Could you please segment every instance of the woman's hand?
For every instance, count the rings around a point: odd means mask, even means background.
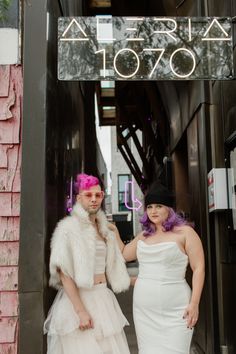
[[[116,225],[111,222],[109,222],[107,226],[108,226],[109,230],[115,232],[117,231],[117,227],[115,226]]]
[[[80,319],[80,323],[79,328],[80,330],[84,330],[89,329],[94,327],[92,318],[91,317],[87,311],[78,311],[77,313]]]
[[[192,329],[195,325],[198,319],[199,313],[199,311],[198,304],[190,303],[189,304],[186,309],[183,316],[184,319],[187,319],[187,327]]]

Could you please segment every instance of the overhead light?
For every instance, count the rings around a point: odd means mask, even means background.
[[[90,0],[90,7],[99,8],[104,8],[111,7],[111,1],[109,0]]]

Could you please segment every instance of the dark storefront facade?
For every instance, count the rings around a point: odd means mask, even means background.
[[[99,94],[99,82],[57,81],[57,20],[59,16],[91,16],[101,13],[123,16],[233,16],[236,12],[236,3],[232,1],[170,1],[140,0],[135,2],[119,0],[105,1],[106,7],[96,7],[96,1],[38,1],[24,2],[24,100],[23,123],[23,144],[19,281],[20,319],[19,354],[42,354],[46,352],[46,342],[43,336],[42,327],[45,316],[55,294],[48,286],[48,261],[50,236],[57,220],[65,214],[68,185],[72,177],[80,170],[99,175],[96,158],[96,141],[94,107],[94,94],[96,90],[101,108],[105,101]],[[187,214],[195,223],[197,232],[201,235],[206,257],[206,281],[200,309],[200,319],[194,334],[193,348],[197,354],[236,354],[236,341],[234,333],[234,319],[236,315],[236,236],[234,215],[230,209],[208,213],[208,172],[213,168],[236,168],[235,158],[236,136],[235,81],[226,81],[158,81],[116,82],[115,95],[112,102],[116,107],[117,116],[111,125],[117,125],[118,145],[138,183],[144,188],[158,177],[176,190],[177,208]],[[137,128],[143,132],[143,146],[138,148],[143,164],[142,175],[127,153],[128,145],[122,133],[127,128],[134,140]]]

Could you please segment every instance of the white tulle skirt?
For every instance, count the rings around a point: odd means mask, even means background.
[[[75,311],[71,302],[63,289],[59,290],[50,310],[47,318],[44,324],[44,331],[47,335],[47,339],[48,347],[47,354],[130,354],[125,334],[123,328],[128,322],[122,312],[116,298],[111,290],[107,288],[106,284],[99,284],[90,289],[80,289],[80,295],[82,300],[94,323],[94,328],[82,332],[79,328],[79,318]]]

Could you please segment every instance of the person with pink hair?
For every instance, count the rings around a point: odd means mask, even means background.
[[[130,278],[127,271],[124,259],[120,251],[115,234],[112,230],[101,207],[104,196],[98,178],[85,174],[79,174],[75,182],[76,200],[70,215],[58,222],[51,240],[50,273],[49,284],[59,290],[44,325],[44,330],[47,335],[47,354],[130,354],[123,328],[128,323],[121,310],[114,294],[107,286],[108,281],[113,291],[118,293],[127,290],[130,284]]]
[[[139,260],[139,273],[134,287],[133,302],[133,315],[139,350],[139,354],[189,354],[193,329],[197,322],[199,314],[199,304],[204,281],[204,256],[202,244],[198,235],[190,224],[173,210],[174,196],[167,188],[160,184],[155,183],[145,196],[144,201],[146,210],[141,220],[143,231],[128,244],[124,245],[115,226],[110,226],[116,233],[120,248],[126,261]],[[192,291],[184,278],[189,263],[192,270]]]

